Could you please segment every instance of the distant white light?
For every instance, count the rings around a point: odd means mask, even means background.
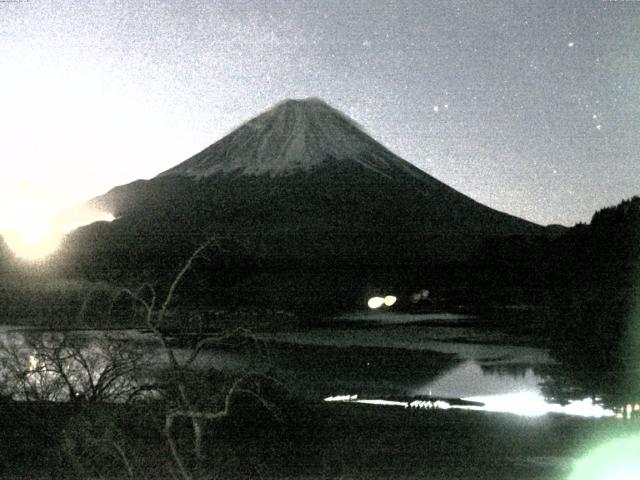
[[[387,295],[389,296],[384,297],[383,302],[384,300],[384,305],[389,306],[391,306],[395,304],[398,298],[392,295]]]
[[[385,303],[385,299],[381,297],[373,297],[369,299],[367,304],[370,309],[376,309],[380,307]]]
[[[433,111],[436,112],[440,111],[439,110],[439,108],[437,105],[433,107]]]
[[[599,130],[601,130],[602,127],[599,123],[597,126],[596,124],[596,129]]]
[[[576,44],[574,42],[570,42],[569,44],[568,42],[568,47],[572,47]]]

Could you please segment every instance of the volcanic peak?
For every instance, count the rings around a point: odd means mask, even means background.
[[[309,98],[304,100],[290,99],[279,103],[270,109],[247,122],[220,140],[184,162],[158,175],[181,175],[198,179],[218,174],[263,175],[275,176],[286,175],[300,170],[309,171],[329,159],[355,161],[367,168],[382,173],[389,168],[389,156],[402,161],[362,131],[356,123],[318,98]]]

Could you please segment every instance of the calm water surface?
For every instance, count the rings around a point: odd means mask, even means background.
[[[402,398],[422,397],[437,399],[464,399],[482,402],[491,410],[536,414],[553,411],[569,414],[571,410],[546,401],[541,386],[548,378],[538,373],[539,369],[554,362],[546,350],[533,347],[506,344],[503,334],[474,324],[472,316],[451,314],[368,314],[358,313],[339,317],[338,322],[310,328],[297,328],[256,335],[266,345],[267,355],[261,361],[269,361],[287,383],[315,398],[381,399]],[[166,354],[152,335],[135,330],[123,330],[114,332],[80,331],[67,334],[85,338],[82,348],[98,357],[105,343],[98,339],[105,335],[142,352],[149,371],[168,365]],[[201,369],[214,368],[227,371],[243,371],[253,361],[241,352],[206,350],[193,365]],[[5,348],[12,345],[20,351],[25,362],[32,367],[37,366],[37,354],[24,336],[35,335],[27,329],[1,326],[0,338]],[[583,404],[583,413],[599,416],[613,413],[589,402]],[[191,351],[187,349],[176,348],[175,352],[180,360],[186,359]],[[4,383],[11,379],[4,374]],[[574,406],[584,399],[575,399]]]

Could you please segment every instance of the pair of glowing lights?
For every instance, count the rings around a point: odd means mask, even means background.
[[[367,304],[370,309],[377,309],[383,306],[390,307],[396,303],[397,297],[392,295],[388,295],[384,297],[373,297],[368,300]]]

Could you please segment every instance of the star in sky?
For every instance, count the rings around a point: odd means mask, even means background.
[[[182,2],[177,0],[67,2],[67,1],[0,3],[0,104],[1,158],[6,159],[0,184],[0,232],[18,203],[43,213],[88,199],[122,183],[153,176],[198,152],[246,120],[285,98],[317,96],[343,111],[388,148],[445,183],[487,205],[542,224],[588,222],[594,211],[640,192],[640,136],[634,126],[640,118],[639,4],[635,2],[562,1],[428,2],[415,0],[231,1]],[[546,175],[554,167],[559,174]]]

